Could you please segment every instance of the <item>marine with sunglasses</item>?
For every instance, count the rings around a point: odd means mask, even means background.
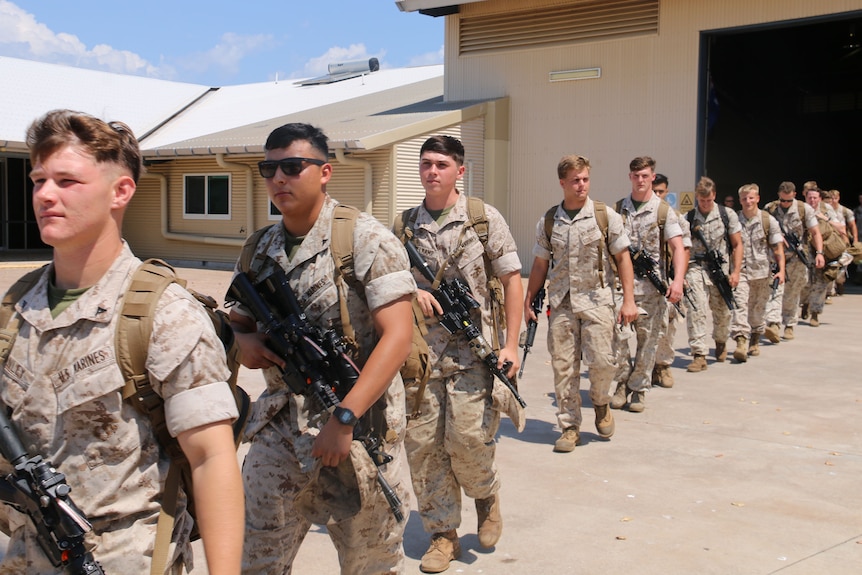
[[[771,343],[780,343],[780,323],[785,325],[783,336],[785,340],[794,340],[794,327],[798,324],[801,294],[809,279],[809,270],[785,239],[785,282],[779,286],[775,297],[771,297],[767,303],[766,314],[767,327],[765,335]],[[823,254],[822,239],[814,210],[808,204],[795,200],[796,188],[794,182],[784,181],[778,186],[778,199],[769,203],[763,208],[778,221],[785,236],[792,232],[802,244],[802,249],[807,250],[804,240],[807,231],[815,248],[814,266],[818,269],[824,268],[825,262]]]
[[[246,368],[262,369],[267,387],[255,404],[245,436],[252,442],[242,468],[247,506],[243,574],[288,574],[299,547],[312,523],[324,525],[335,545],[343,574],[369,574],[402,573],[404,568],[403,533],[406,522],[396,519],[377,488],[377,469],[360,442],[352,440],[355,422],[373,408],[385,419],[388,429],[382,450],[394,459],[380,468],[401,501],[404,515],[409,494],[401,478],[407,467],[403,443],[406,422],[404,390],[399,370],[411,350],[413,327],[412,301],[416,288],[404,246],[373,217],[360,212],[355,221],[353,239],[354,281],[344,281],[337,273],[331,252],[332,224],[337,202],[325,192],[334,167],[328,162],[328,139],[320,129],[306,124],[287,124],[272,131],[265,144],[265,160],[258,164],[271,201],[283,216],[281,222],[268,228],[257,240],[250,271],[258,282],[280,265],[310,322],[317,327],[344,332],[340,304],[345,303],[358,350],[354,358],[362,374],[331,415],[303,395],[292,393],[284,378],[301,377],[265,344],[267,339],[243,304],[233,305],[230,315]],[[244,271],[241,257],[234,274]]]

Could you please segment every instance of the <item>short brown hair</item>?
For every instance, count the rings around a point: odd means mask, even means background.
[[[69,110],[53,110],[33,122],[28,129],[26,141],[30,151],[31,163],[35,164],[39,159],[47,157],[65,146],[72,145],[79,146],[90,154],[99,163],[113,163],[127,169],[136,183],[143,171],[143,160],[137,140],[129,126],[121,122],[106,122],[88,114]]]
[[[558,179],[562,180],[565,179],[568,173],[573,170],[579,172],[585,169],[590,169],[591,167],[588,158],[578,155],[567,155],[560,159],[557,167]]]
[[[738,191],[738,195],[741,199],[744,194],[751,193],[755,193],[759,195],[759,186],[755,183],[749,183],[751,184],[746,184],[740,187]]]
[[[791,193],[796,194],[796,187],[794,183],[789,181],[784,181],[779,184],[778,191],[780,193]]]
[[[654,159],[648,156],[641,156],[633,159],[630,163],[629,167],[631,172],[635,172],[647,168],[651,169],[653,172],[655,171],[656,163]]]
[[[703,175],[698,182],[695,189],[695,194],[699,196],[706,197],[712,194],[716,193],[716,187],[714,181],[709,178]]]

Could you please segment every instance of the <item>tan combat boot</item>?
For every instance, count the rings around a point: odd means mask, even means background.
[[[780,342],[780,335],[779,331],[780,327],[778,323],[770,323],[767,327],[765,331],[765,336],[771,343],[776,344]]]
[[[791,326],[786,326],[784,330],[783,338],[786,340],[793,340],[794,338],[794,328]]]
[[[448,569],[451,561],[458,559],[461,554],[461,549],[456,530],[453,529],[448,531],[436,533],[432,536],[430,546],[421,559],[420,570],[426,573],[439,573]]]
[[[748,352],[749,357],[755,357],[760,355],[759,344],[760,334],[752,332],[751,334]]]
[[[726,342],[721,342],[715,341],[715,356],[717,362],[723,362],[726,360],[727,354]]]
[[[686,369],[687,371],[692,373],[697,372],[705,371],[708,367],[704,355],[694,355],[692,360],[689,364]]]
[[[595,414],[595,423],[597,431],[600,437],[607,439],[613,435],[615,430],[615,424],[613,416],[607,404],[599,406],[594,406]]]
[[[812,327],[818,327],[820,324],[819,318],[819,314],[815,312],[811,312],[810,318],[809,321],[809,325]]]
[[[639,413],[644,411],[645,407],[645,392],[641,391],[633,391],[632,394],[628,409],[631,412]]]
[[[669,365],[664,365],[654,367],[654,373],[657,377],[654,376],[653,384],[665,388],[672,388],[675,383]]]
[[[734,359],[739,363],[743,363],[747,361],[748,355],[748,344],[747,339],[743,336],[738,336],[735,338],[736,342],[736,348],[733,354]]]
[[[626,404],[629,391],[625,382],[618,383],[610,402],[610,407],[613,409],[620,409]]]
[[[487,498],[475,500],[478,522],[478,536],[480,544],[485,548],[491,548],[497,543],[501,535],[503,525],[500,510],[499,496],[496,494]]]
[[[579,432],[577,427],[572,426],[564,429],[559,439],[555,442],[554,449],[555,452],[567,453],[573,451],[579,440]]]

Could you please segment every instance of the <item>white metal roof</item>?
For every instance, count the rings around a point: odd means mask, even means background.
[[[108,121],[117,120],[128,124],[139,138],[211,89],[207,86],[168,81],[138,76],[125,75],[6,57],[0,57],[0,147],[13,151],[27,151],[24,141],[27,128],[34,119],[53,109],[64,108],[85,112]]]
[[[442,95],[443,65],[434,65],[408,68],[384,69],[361,76],[328,84],[301,86],[293,79],[274,82],[227,86],[209,93],[192,107],[179,114],[151,135],[142,138],[141,147],[146,150],[169,147],[173,144],[190,140],[206,135],[233,129],[280,117],[299,113],[375,94],[383,94],[394,89],[434,79],[440,79],[439,95]]]

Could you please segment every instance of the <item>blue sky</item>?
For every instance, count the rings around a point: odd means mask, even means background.
[[[247,2],[226,2],[219,0],[150,0],[143,2],[96,0],[0,0],[0,55],[212,86],[272,81],[277,78],[309,77],[325,74],[329,62],[377,58],[387,68],[443,63],[444,19],[399,11],[394,0],[254,0]]]

